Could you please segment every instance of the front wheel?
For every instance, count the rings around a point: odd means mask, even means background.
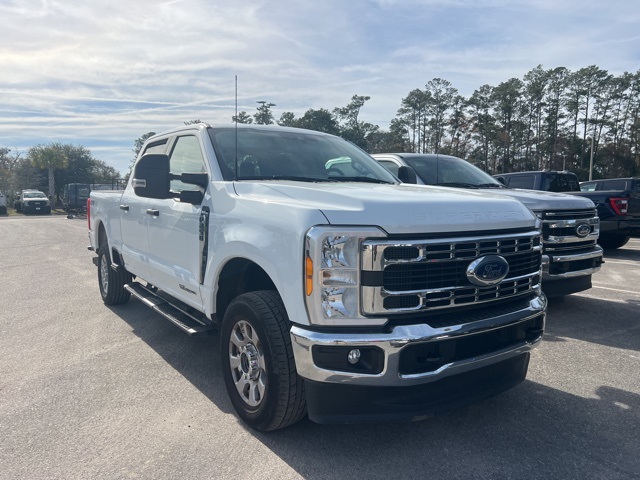
[[[233,406],[241,419],[254,429],[261,431],[270,431],[280,429],[295,423],[304,417],[306,410],[303,381],[297,374],[291,346],[289,321],[283,304],[278,293],[271,291],[259,291],[242,294],[232,301],[224,316],[220,338],[220,346],[224,381]]]
[[[111,261],[107,242],[101,244],[98,250],[98,279],[101,296],[105,305],[113,305],[126,303],[130,298],[130,293],[124,287],[125,284],[131,282],[131,274],[124,269],[114,270],[111,266]]]

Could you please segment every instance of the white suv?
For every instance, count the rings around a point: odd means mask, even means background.
[[[7,214],[6,198],[5,197],[2,193],[1,191],[0,194],[0,214]]]

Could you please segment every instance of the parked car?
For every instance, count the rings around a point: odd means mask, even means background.
[[[371,156],[397,176],[401,167],[406,166],[413,168],[417,176],[417,183],[427,185],[447,186],[472,190],[488,190],[493,193],[517,199],[526,205],[542,220],[543,244],[543,276],[542,287],[547,296],[554,297],[571,294],[591,288],[592,275],[600,269],[604,251],[596,244],[599,233],[599,222],[593,202],[560,193],[508,188],[485,172],[462,159],[450,155],[396,153],[394,154],[375,154]]]
[[[553,192],[567,192],[580,191],[580,187],[577,175],[571,172],[565,171],[528,171],[524,172],[517,172],[495,175],[493,176],[507,187],[534,190],[539,190]]]
[[[0,214],[7,214],[6,198],[5,197],[1,191],[0,193]]]
[[[47,196],[41,191],[30,189],[26,189],[21,192],[18,211],[25,214],[30,213],[34,213],[51,214],[51,209],[50,202]]]
[[[573,195],[591,199],[596,204],[601,223],[601,230],[599,242],[604,249],[615,249],[624,246],[632,235],[640,234],[640,178],[627,177],[587,181],[580,183],[581,192],[572,192]]]

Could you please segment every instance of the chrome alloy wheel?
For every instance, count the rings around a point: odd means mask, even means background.
[[[102,290],[106,296],[107,292],[108,294],[109,288],[109,268],[110,268],[108,255],[102,255],[100,263],[100,278]]]
[[[252,407],[258,407],[264,398],[266,388],[267,374],[264,356],[260,339],[250,323],[244,320],[239,320],[233,327],[229,339],[229,358],[232,378],[239,395],[246,404]]]

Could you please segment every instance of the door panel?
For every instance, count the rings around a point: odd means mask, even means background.
[[[127,270],[146,281],[149,275],[148,262],[149,243],[148,242],[148,216],[146,213],[148,206],[148,199],[136,196],[131,188],[127,187],[127,189],[122,197],[119,212],[123,244],[122,249],[122,254]]]
[[[173,199],[149,199],[148,208],[149,269],[154,278],[156,286],[186,303],[197,308],[201,307],[202,303],[200,289],[202,258],[200,228],[200,221],[202,206],[179,202]],[[184,173],[206,173],[204,159],[198,137],[191,135],[185,135],[177,138],[171,150],[170,159],[171,174],[178,175]],[[199,190],[196,185],[186,184],[174,179],[171,183],[171,191],[177,195],[182,190]]]

